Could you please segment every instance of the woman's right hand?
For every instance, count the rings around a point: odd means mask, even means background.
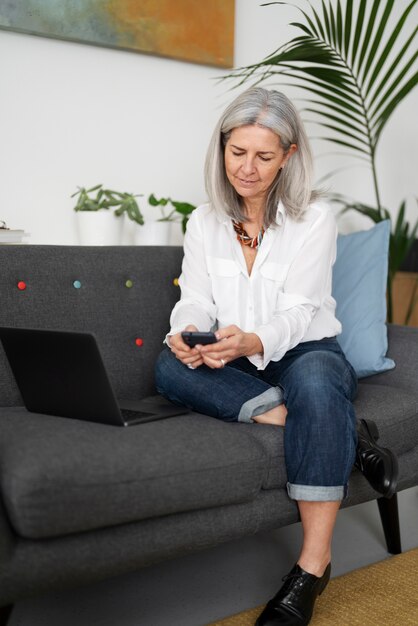
[[[170,336],[169,341],[170,349],[181,362],[192,369],[196,368],[203,364],[203,360],[199,351],[195,348],[191,348],[182,340],[181,332],[174,335]],[[193,325],[189,325],[183,330],[188,331],[197,331],[198,329]]]

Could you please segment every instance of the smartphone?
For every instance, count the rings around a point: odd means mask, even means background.
[[[181,333],[183,341],[190,347],[194,347],[198,344],[203,345],[209,344],[217,342],[217,338],[213,332],[186,331],[184,331]]]

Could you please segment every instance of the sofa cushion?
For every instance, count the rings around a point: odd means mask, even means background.
[[[57,536],[192,510],[250,501],[258,494],[264,481],[265,469],[263,449],[244,429],[237,429],[216,419],[197,414],[190,414],[125,428],[28,413],[23,408],[0,409],[0,479],[4,501],[12,526],[21,537],[36,539]]]
[[[364,377],[391,369],[395,366],[393,360],[385,356],[388,346],[386,320],[386,287],[388,267],[389,240],[391,224],[389,220],[384,220],[368,230],[338,236],[336,261],[333,270],[333,284],[332,293],[337,303],[336,314],[342,325],[342,332],[337,338],[348,359],[359,377]]]
[[[380,435],[379,444],[391,447],[399,456],[418,446],[418,393],[412,393],[393,386],[369,383],[359,384],[358,395],[355,402],[356,413],[358,418],[365,418],[375,421],[378,426]]]

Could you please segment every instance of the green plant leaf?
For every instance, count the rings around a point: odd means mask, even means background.
[[[340,114],[342,123],[345,123],[345,117],[352,120],[359,124],[364,128],[362,132],[367,131],[367,127],[365,123],[364,118],[360,119],[345,109],[343,109],[333,103],[327,102],[323,102],[316,100],[309,100],[310,103],[318,105],[334,111]],[[323,112],[326,114],[326,111]]]
[[[306,86],[306,89],[315,94],[331,102],[340,106],[343,110],[346,109],[355,113],[359,114],[359,109],[347,103],[347,101],[337,97],[333,96],[325,91],[317,90],[319,89],[314,89],[310,86]]]
[[[315,110],[317,115],[321,115],[324,121],[334,118],[334,121],[340,125],[343,129],[351,127],[355,128],[357,134],[367,141],[368,139],[368,130],[364,121],[357,118],[349,112],[340,109],[334,101],[330,102],[325,101],[320,103],[320,107]],[[314,104],[319,101],[306,99],[307,104]],[[329,111],[334,111],[338,114],[334,116]],[[303,108],[302,111],[307,111],[307,108]],[[353,123],[350,123],[350,119]]]
[[[371,37],[377,14],[378,8],[379,8],[380,0],[373,0],[373,4],[366,27],[365,34],[363,40],[363,44],[361,48],[360,54],[357,61],[357,66],[356,71],[359,76],[366,58],[367,51],[371,41]]]
[[[330,194],[330,198],[332,201],[342,205],[343,209],[341,210],[342,214],[348,210],[355,210],[362,213],[367,215],[376,222],[379,222],[385,219],[391,220],[391,216],[389,211],[385,208],[382,207],[380,212],[378,208],[356,201],[347,197],[343,194],[335,193]]]
[[[418,50],[413,56],[407,63],[403,68],[400,73],[396,76],[392,76],[393,79],[391,83],[383,94],[380,100],[370,112],[370,118],[372,126],[375,125],[379,115],[387,106],[387,103],[389,99],[402,82],[402,80],[418,57]]]
[[[297,71],[321,80],[328,88],[334,87],[345,88],[345,92],[356,94],[356,100],[358,100],[358,92],[353,91],[351,81],[342,72],[337,69],[326,68],[315,66],[298,66]]]
[[[337,38],[338,50],[342,52],[343,42],[343,25],[342,10],[340,0],[337,0],[337,9],[336,20]]]
[[[371,111],[370,116],[372,118],[374,114],[387,99],[387,92],[383,91],[387,86],[390,79],[392,79],[392,85],[396,86],[407,72],[417,57],[418,53],[417,50],[415,53],[403,68],[397,77],[394,76],[394,73],[397,68],[399,63],[405,56],[406,52],[416,35],[418,28],[416,28],[408,39],[379,83],[374,90],[374,93],[369,93],[368,101],[368,105]],[[372,106],[378,97],[382,96],[382,92],[384,95],[374,110]]]
[[[154,194],[151,194],[148,199],[149,204],[152,206],[165,206],[170,202],[171,202],[170,198],[162,198],[158,200],[155,196]]]
[[[304,37],[297,40],[278,53],[268,57],[254,67],[259,68],[268,65],[278,65],[282,63],[287,63],[293,61],[308,61],[312,63],[316,63],[326,65],[331,67],[337,65],[341,65],[334,53],[330,48],[325,46],[322,42],[315,40],[310,37]]]
[[[187,226],[188,218],[189,217],[185,217],[187,216],[183,217],[181,224],[182,224],[182,230],[183,234],[185,234]]]
[[[413,0],[403,13],[385,46],[379,58],[376,62],[373,72],[367,85],[367,91],[370,93],[373,86],[387,58],[391,52],[396,41],[413,7],[416,3],[416,0]],[[383,29],[380,35],[380,38],[383,34]]]
[[[395,109],[405,97],[418,83],[418,72],[416,72],[408,81],[393,97],[377,120],[376,124],[375,137],[375,146],[377,143],[384,126]]]
[[[312,34],[318,37],[320,37],[324,38],[324,33],[321,22],[318,20],[316,20],[316,26],[314,23],[306,12],[302,9],[300,9],[301,12],[309,25]],[[315,16],[316,18],[317,16],[312,6],[311,8]]]
[[[332,43],[332,35],[331,31],[330,20],[324,0],[321,0],[322,4],[322,11],[326,34],[327,35],[326,40],[330,43]]]
[[[139,223],[143,223],[143,219],[134,195],[126,192],[119,192],[103,188],[103,185],[97,185],[87,190],[79,187],[77,192],[72,196],[78,195],[78,200],[75,209],[77,211],[87,211],[108,210],[115,207],[114,215],[119,216],[126,212],[128,216]],[[97,191],[96,197],[90,198],[89,194]]]
[[[322,38],[322,40],[326,41],[326,36],[325,31],[323,27],[323,21],[315,10],[314,6],[310,4],[310,8],[312,12],[316,25],[316,31],[312,25],[313,32],[315,32],[318,38],[318,39]],[[301,7],[298,7],[300,11],[310,25],[311,21],[309,17]]]
[[[179,221],[174,219],[176,213],[183,216],[188,216],[196,207],[190,203],[174,201],[170,198],[161,198],[159,201],[154,194],[151,194],[148,200],[152,206],[165,206],[170,203],[173,208],[173,210],[168,214],[163,213],[162,216],[158,221]]]
[[[97,190],[101,188],[103,186],[100,184],[98,185],[97,185],[87,190],[87,193],[90,193]]]
[[[360,40],[363,27],[364,23],[364,19],[366,7],[366,0],[361,0],[357,17],[354,39],[352,49],[351,64],[354,68],[355,61],[357,57],[357,53],[360,48]]]
[[[395,224],[394,233],[396,235],[401,231],[404,219],[405,210],[406,206],[406,201],[404,200],[401,204],[398,213],[397,219]]]
[[[370,152],[365,150],[358,146],[338,139],[333,137],[327,136],[320,136],[315,138],[325,140],[347,148],[349,148],[353,150],[361,153],[370,156]]]
[[[342,124],[341,118],[331,114],[327,111],[325,111],[318,109],[314,109],[309,107],[305,107],[303,111],[315,113],[316,115],[321,116],[328,120],[332,120],[339,124]],[[364,126],[362,128],[349,122],[345,118],[344,123],[344,127],[354,130],[357,136],[366,135],[367,137],[367,130]]]
[[[78,190],[71,195],[70,197],[72,198],[80,194],[84,191],[85,191],[84,188],[82,188],[78,187]]]
[[[318,89],[316,93],[323,94],[322,90],[332,93],[341,99],[345,103],[350,102],[358,114],[364,118],[362,103],[354,86],[349,83],[341,83],[341,85],[336,85],[332,82],[311,77],[312,72],[308,71],[306,72],[300,68],[293,68],[285,66],[285,69],[279,74],[283,77],[287,77],[304,82],[303,87],[309,90],[314,87]],[[323,78],[327,78],[325,74]]]
[[[140,225],[144,225],[144,220],[138,204],[133,194],[114,192],[112,192],[113,194],[118,193],[122,198],[120,204],[120,208],[114,211],[116,216],[122,216],[125,212],[128,218]]]
[[[85,209],[86,210],[96,211],[100,209],[101,208],[97,203],[95,200],[87,199],[86,199],[84,203]]]
[[[344,55],[347,60],[348,57],[349,50],[351,38],[352,14],[353,4],[353,0],[346,0],[346,4],[345,23],[343,26],[344,34]]]
[[[175,208],[177,212],[183,215],[190,215],[196,207],[196,206],[186,202],[182,202],[172,201],[172,203]]]
[[[343,127],[343,128],[338,127],[338,126],[326,123],[322,121],[321,123],[320,121],[321,126],[328,128],[337,132],[351,139],[360,143],[368,149],[369,145],[368,141],[360,138],[358,134],[354,134],[350,132]]]
[[[331,35],[331,42],[334,48],[340,49],[338,45],[338,35],[335,15],[333,9],[331,0],[329,0],[329,16]]]
[[[310,37],[314,36],[315,34],[315,32],[310,29],[305,25],[301,23],[297,22],[292,22],[290,25],[298,28],[304,32]]]
[[[362,82],[365,81],[376,54],[377,49],[380,43],[388,20],[394,4],[394,0],[386,0],[384,11],[379,23],[373,42],[371,45],[366,63],[365,62],[364,70],[362,76]],[[380,2],[376,2],[377,6]]]
[[[342,214],[350,210],[353,210],[372,219],[376,223],[380,223],[383,219],[387,219],[386,215],[382,218],[381,212],[377,209],[361,203],[355,202],[351,202],[342,200],[340,201],[344,207],[341,211]]]

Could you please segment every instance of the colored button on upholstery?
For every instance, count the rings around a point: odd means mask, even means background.
[[[135,344],[139,347],[141,347],[143,344],[143,340],[140,338],[136,338],[135,340]]]
[[[73,284],[74,288],[79,289],[81,288],[81,282],[78,280],[74,280]]]
[[[129,289],[133,287],[133,281],[129,279],[127,281],[126,279],[125,286]]]
[[[22,291],[26,289],[27,286],[25,282],[23,281],[19,281],[17,284],[17,288]]]

